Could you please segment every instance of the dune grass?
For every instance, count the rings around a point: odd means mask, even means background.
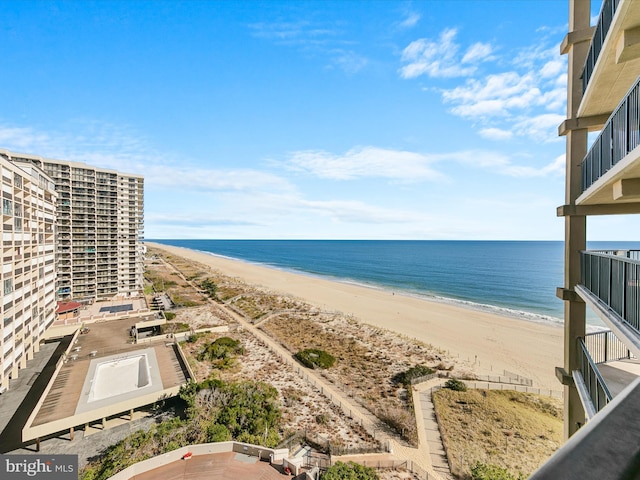
[[[471,478],[470,468],[478,462],[497,465],[507,469],[516,477],[522,474],[526,477],[534,471],[561,446],[563,435],[562,408],[560,400],[543,396],[512,391],[482,390],[470,389],[465,392],[442,389],[433,393],[433,399],[440,429],[449,457],[453,473],[461,479]]]

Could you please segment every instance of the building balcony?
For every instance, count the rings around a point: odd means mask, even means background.
[[[640,198],[640,78],[639,76],[627,94],[607,121],[599,135],[587,153],[582,163],[582,193],[575,202],[579,205],[590,205],[637,202]]]
[[[620,99],[634,82],[640,63],[640,0],[604,0],[586,59],[582,77],[584,95],[578,113],[579,117],[608,114],[614,110]]]
[[[585,302],[605,323],[614,333],[631,351],[636,358],[640,358],[640,250],[621,250],[619,251],[589,251],[581,253],[581,283],[575,287],[575,291]]]
[[[586,334],[585,339],[579,338],[580,368],[572,373],[585,413],[588,422],[610,402],[640,376],[640,363],[627,346],[609,330]]]

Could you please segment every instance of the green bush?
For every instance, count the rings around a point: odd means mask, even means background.
[[[327,469],[325,473],[321,475],[321,480],[378,480],[379,476],[374,468],[363,466],[353,462],[344,463],[339,461]]]
[[[278,427],[281,421],[281,412],[279,407],[277,390],[268,384],[250,381],[228,383],[215,379],[209,379],[200,383],[191,382],[180,389],[179,396],[187,404],[185,420],[174,418],[152,425],[148,431],[140,430],[131,434],[121,441],[107,448],[91,460],[81,473],[82,480],[105,480],[131,465],[149,458],[169,452],[185,445],[219,441],[234,440],[274,447],[280,442]]]
[[[235,340],[229,337],[220,337],[214,341],[206,344],[197,356],[198,360],[203,361],[210,361],[218,368],[228,368],[234,364],[235,356],[244,354],[244,349],[239,340]]]
[[[424,365],[417,365],[404,372],[399,373],[394,376],[393,380],[406,386],[410,386],[413,379],[423,377],[435,373],[435,371],[429,367]]]
[[[167,320],[170,321],[176,318],[176,313],[170,312],[164,312],[164,315]]]
[[[451,390],[463,392],[467,391],[467,387],[465,383],[460,380],[456,379],[450,379],[445,382],[444,387]]]
[[[215,299],[216,297],[217,286],[214,282],[209,279],[205,279],[198,285],[205,291],[206,291],[209,296],[210,297]]]
[[[306,349],[297,353],[293,356],[305,366],[312,369],[318,368],[327,369],[333,366],[335,362],[335,358],[327,352],[317,349]]]
[[[516,477],[506,469],[497,465],[491,464],[487,464],[480,462],[478,462],[471,467],[472,480],[523,480],[524,478],[521,474]]]

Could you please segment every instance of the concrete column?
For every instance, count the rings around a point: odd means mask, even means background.
[[[70,427],[69,433],[70,435],[70,440],[73,441],[75,436],[74,429],[74,427]]]
[[[133,421],[134,411],[134,409],[131,409],[130,412],[130,421]]]
[[[103,417],[102,420],[102,428],[103,430],[106,429],[106,417]]]
[[[586,249],[586,216],[571,215],[565,217],[564,280],[564,290],[572,291],[580,281],[581,274],[580,251]],[[586,325],[586,306],[577,296],[573,296],[564,303],[564,371],[568,379],[578,367],[580,355],[577,339],[584,336]],[[575,201],[581,193],[581,163],[587,153],[587,129],[569,130],[566,136],[566,180],[565,201],[567,205],[575,205]],[[588,40],[569,45],[568,54],[567,119],[577,119],[577,111],[583,95],[581,75],[590,44]],[[585,414],[575,386],[570,380],[565,387],[565,410],[564,433],[565,439],[572,435],[584,423]],[[590,0],[569,0],[569,33],[582,31],[590,28]]]

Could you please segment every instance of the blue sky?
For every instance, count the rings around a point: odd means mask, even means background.
[[[564,198],[564,139],[557,137],[557,127],[565,117],[566,58],[559,55],[559,44],[566,32],[568,8],[566,0],[416,1],[161,1],[24,1],[0,2],[0,59],[0,148],[90,164],[145,176],[145,237],[150,238],[563,239],[563,221],[554,215]],[[590,240],[637,239],[640,229],[635,219],[610,217],[589,220]]]

